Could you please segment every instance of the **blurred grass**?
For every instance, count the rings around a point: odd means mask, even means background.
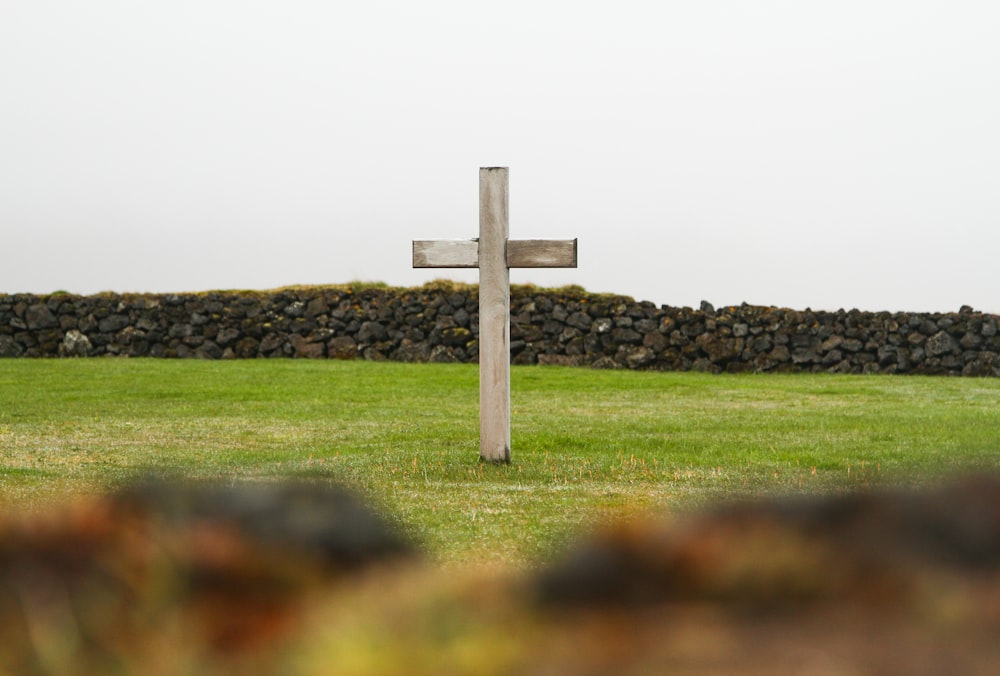
[[[111,489],[149,470],[223,481],[304,476],[350,484],[397,519],[446,567],[489,562],[513,567],[546,561],[565,537],[600,520],[651,509],[686,511],[725,497],[784,492],[841,490],[888,483],[925,482],[973,469],[995,470],[1000,462],[1000,380],[914,377],[805,375],[721,375],[586,370],[549,367],[513,367],[513,462],[509,467],[479,464],[477,366],[281,360],[224,361],[96,359],[92,360],[0,360],[0,505],[31,510],[68,495]]]

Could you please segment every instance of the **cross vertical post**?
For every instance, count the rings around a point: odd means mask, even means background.
[[[480,408],[480,456],[484,461],[510,463],[510,372],[509,271],[506,252],[509,229],[508,204],[508,168],[480,168],[480,230],[478,260],[480,271],[479,312]]]
[[[479,182],[480,196],[480,237],[473,240],[413,240],[413,268],[480,268],[479,305],[480,421],[480,460],[496,463],[509,463],[511,456],[510,403],[510,317],[509,268],[514,267],[553,268],[558,267],[577,267],[577,240],[509,240],[508,187],[508,168],[504,167],[480,168]]]

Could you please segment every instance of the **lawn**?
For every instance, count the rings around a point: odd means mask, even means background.
[[[995,470],[1000,462],[1000,380],[903,376],[745,375],[603,371],[549,367],[512,368],[512,464],[505,467],[478,462],[478,373],[474,365],[272,360],[226,361],[95,359],[91,360],[0,360],[0,504],[6,509],[36,509],[67,495],[111,489],[150,471],[223,481],[307,477],[351,485],[396,520],[444,567],[486,562],[514,567],[545,562],[567,537],[602,520],[626,518],[648,510],[683,512],[726,498],[790,492],[862,489],[874,485],[932,481],[974,468]]]

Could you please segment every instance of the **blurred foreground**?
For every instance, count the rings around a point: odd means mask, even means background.
[[[497,571],[443,572],[424,562],[399,532],[345,491],[320,484],[247,484],[227,487],[149,482],[39,515],[3,517],[0,526],[0,674],[125,673],[519,673],[994,673],[1000,656],[1000,480],[976,477],[930,490],[779,499],[725,506],[693,519],[649,521],[605,528],[572,548],[554,565],[526,576]]]

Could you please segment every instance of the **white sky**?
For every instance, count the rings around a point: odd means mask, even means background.
[[[479,166],[510,166],[511,238],[580,238],[578,270],[512,270],[512,282],[584,286],[672,305],[752,303],[796,308],[955,311],[962,304],[1000,314],[1000,4],[994,0],[581,2],[404,2],[0,0],[0,292],[188,291],[378,280],[407,286],[443,276],[475,282],[476,271],[412,270],[411,239],[477,237]]]

